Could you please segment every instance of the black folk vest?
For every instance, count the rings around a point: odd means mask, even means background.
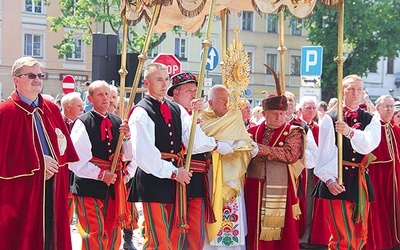
[[[166,125],[160,110],[160,103],[149,96],[146,96],[136,105],[145,109],[149,117],[155,123],[155,145],[159,150],[160,152],[173,153],[175,154],[181,151],[182,143],[182,126],[180,109],[178,105],[168,100],[166,102],[170,109],[172,117],[172,120]],[[176,181],[168,178],[159,178],[151,174],[145,173],[138,165],[132,184],[128,200],[132,202],[156,202],[173,204],[175,200],[175,195]],[[165,160],[172,161],[171,159],[167,159]]]
[[[84,124],[90,140],[92,147],[91,149],[93,157],[102,158],[100,159],[109,160],[109,158],[115,151],[118,140],[119,134],[119,128],[122,122],[121,118],[116,115],[112,113],[108,113],[108,116],[111,121],[112,125],[112,133],[113,137],[112,141],[108,142],[108,140],[102,141],[101,136],[100,126],[103,119],[100,115],[96,114],[93,110],[78,117]],[[79,176],[74,175],[74,179],[72,185],[71,190],[74,195],[97,198],[100,199],[105,199],[107,195],[107,191],[110,191],[111,196],[114,197],[114,189],[113,185],[108,186],[102,181],[78,177]]]

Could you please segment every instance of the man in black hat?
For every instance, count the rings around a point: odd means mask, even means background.
[[[247,176],[245,184],[245,191],[247,218],[248,222],[247,249],[299,249],[297,220],[299,219],[300,211],[298,200],[296,183],[298,176],[304,167],[302,163],[305,147],[305,133],[303,128],[299,126],[293,126],[286,122],[287,116],[286,112],[288,107],[287,98],[283,95],[271,95],[262,101],[263,114],[266,119],[264,123],[253,127],[248,130],[253,137],[254,141],[258,143],[259,149],[258,155],[252,160],[247,171]]]
[[[191,181],[187,188],[188,200],[188,213],[187,218],[189,227],[188,234],[184,243],[186,249],[203,249],[205,238],[205,220],[209,223],[214,222],[214,216],[208,193],[208,184],[207,174],[210,167],[210,157],[209,152],[215,150],[223,155],[234,152],[232,148],[227,142],[217,142],[214,138],[206,136],[199,126],[197,129],[201,136],[196,137],[196,144],[201,145],[206,153],[192,155],[192,159],[190,169],[194,172]],[[193,104],[198,109],[202,110],[203,103],[202,99],[196,100],[197,84],[197,77],[189,72],[183,72],[171,77],[171,85],[166,93],[172,97],[173,101],[178,104],[181,110],[181,114],[182,122],[188,125],[183,127],[190,127],[192,119]],[[173,245],[174,250],[179,248]]]

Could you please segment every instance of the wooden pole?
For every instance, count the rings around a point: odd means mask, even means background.
[[[227,49],[227,11],[228,10],[224,9],[220,12],[221,14],[221,28],[222,32],[221,36],[222,44],[222,53],[221,58],[225,58],[226,53]],[[226,82],[225,81],[225,76],[226,75],[222,74],[222,83]],[[221,65],[223,63],[222,59],[221,61]]]
[[[343,114],[343,110],[342,105],[343,95],[342,91],[343,87],[342,85],[343,73],[343,66],[345,59],[343,55],[344,28],[344,0],[340,0],[338,4],[338,55],[335,59],[338,66],[338,91],[337,120],[342,122]],[[341,185],[343,184],[343,170],[342,166],[343,158],[343,144],[342,146],[343,136],[339,133],[337,133],[338,160],[338,184]]]
[[[284,44],[284,8],[282,5],[279,10],[279,47],[276,49],[279,51],[280,55],[280,84],[282,89],[282,93],[285,94],[286,89],[285,78],[285,60],[284,55],[287,50],[287,49]]]
[[[147,59],[147,53],[154,27],[158,20],[159,16],[161,10],[162,0],[158,0],[156,6],[155,4],[154,10],[149,26],[148,31],[143,48],[142,47],[142,52],[138,57],[139,61],[135,76],[130,95],[128,103],[126,108],[126,112],[122,109],[120,109],[121,115],[124,119],[128,118],[127,116],[132,106],[136,93],[139,83],[144,63]],[[115,170],[120,152],[121,151],[124,134],[120,133],[117,144],[113,159],[111,168],[111,172],[115,172]],[[125,55],[122,53],[121,60],[121,68],[119,71],[120,75],[127,71],[122,68],[122,64],[126,66],[126,47],[127,33],[127,27],[124,26],[124,30],[123,45],[125,44]],[[124,16],[124,25],[127,26],[126,16]],[[125,83],[125,76],[123,82]],[[126,29],[126,33],[125,34],[125,29]]]
[[[205,73],[205,69],[207,61],[207,57],[209,49],[211,45],[211,41],[209,40],[211,35],[214,16],[215,12],[215,8],[216,0],[212,0],[209,15],[209,19],[207,27],[206,34],[205,38],[202,43],[203,47],[203,54],[201,63],[200,70],[199,78],[197,87],[196,98],[200,98],[203,86]],[[187,149],[186,158],[185,169],[189,170],[190,166],[190,163],[192,155],[194,140],[197,122],[198,116],[198,111],[194,110],[192,117],[192,121],[189,141]]]

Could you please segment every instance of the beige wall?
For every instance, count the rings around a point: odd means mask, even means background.
[[[44,14],[36,14],[24,12],[24,1],[18,0],[6,0],[1,2],[1,8],[0,35],[1,39],[0,56],[0,81],[2,84],[2,94],[1,98],[7,98],[14,89],[11,76],[11,67],[14,61],[24,55],[24,33],[43,35],[43,57],[37,59],[44,65],[47,78],[44,82],[44,92],[55,96],[61,92],[62,84],[61,76],[68,74],[75,76],[81,76],[76,78],[80,80],[78,84],[84,80],[91,77],[91,46],[85,46],[84,51],[85,55],[82,61],[70,61],[63,59],[58,59],[58,52],[53,46],[57,43],[61,42],[63,35],[63,31],[56,32],[50,32],[49,23],[46,16],[57,16],[59,11],[58,1],[51,1],[50,6],[44,6]]]

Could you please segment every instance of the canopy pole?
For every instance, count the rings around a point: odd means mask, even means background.
[[[285,76],[285,60],[284,55],[287,50],[287,49],[284,44],[284,6],[279,7],[279,47],[276,49],[279,51],[280,55],[280,84],[282,89],[282,93],[285,94],[286,89]]]
[[[227,48],[227,11],[228,10],[224,9],[220,11],[221,15],[221,28],[222,32],[221,36],[222,44],[222,57],[220,58],[224,58],[226,54]],[[222,81],[224,84],[225,80],[225,76],[226,75],[222,74]],[[221,62],[222,64],[222,61]]]
[[[202,92],[204,80],[206,63],[207,63],[207,57],[209,49],[211,45],[211,41],[209,40],[211,35],[215,11],[216,0],[212,0],[209,14],[209,18],[205,38],[202,42],[203,50],[203,54],[201,63],[196,95],[196,99],[200,98]],[[198,111],[194,110],[192,117],[192,121],[191,125],[190,136],[186,156],[185,169],[189,171],[192,154],[195,134],[198,116]]]
[[[338,91],[337,89],[338,94],[337,117],[337,121],[342,121],[343,115],[343,102],[342,104],[343,97],[342,87],[343,71],[343,66],[345,59],[343,55],[344,28],[344,0],[340,0],[338,4],[338,56],[334,60],[336,61],[338,68],[337,75],[338,79]],[[338,133],[337,134],[338,160],[338,184],[341,185],[343,184],[343,170],[342,166],[343,158],[343,143],[342,145],[343,138],[342,134]]]
[[[126,109],[120,109],[122,119],[127,119],[127,116],[132,106],[137,90],[139,84],[140,78],[144,63],[147,59],[147,53],[153,32],[154,27],[158,20],[159,16],[161,10],[162,0],[159,0],[155,6],[153,14],[150,22],[148,31],[143,48],[142,49],[142,53],[138,56],[139,62],[137,68],[129,99]],[[127,71],[122,68],[123,64],[126,68],[126,54],[127,34],[128,36],[127,27],[127,18],[124,14],[124,28],[123,39],[122,43],[123,47],[122,50],[126,52],[122,54],[121,58],[121,69],[119,71],[120,75]],[[112,172],[116,172],[115,171],[118,159],[122,146],[124,134],[120,133],[117,144],[112,163],[111,170]],[[125,86],[125,75],[123,78],[123,83]],[[121,83],[122,81],[122,75],[121,76]]]

